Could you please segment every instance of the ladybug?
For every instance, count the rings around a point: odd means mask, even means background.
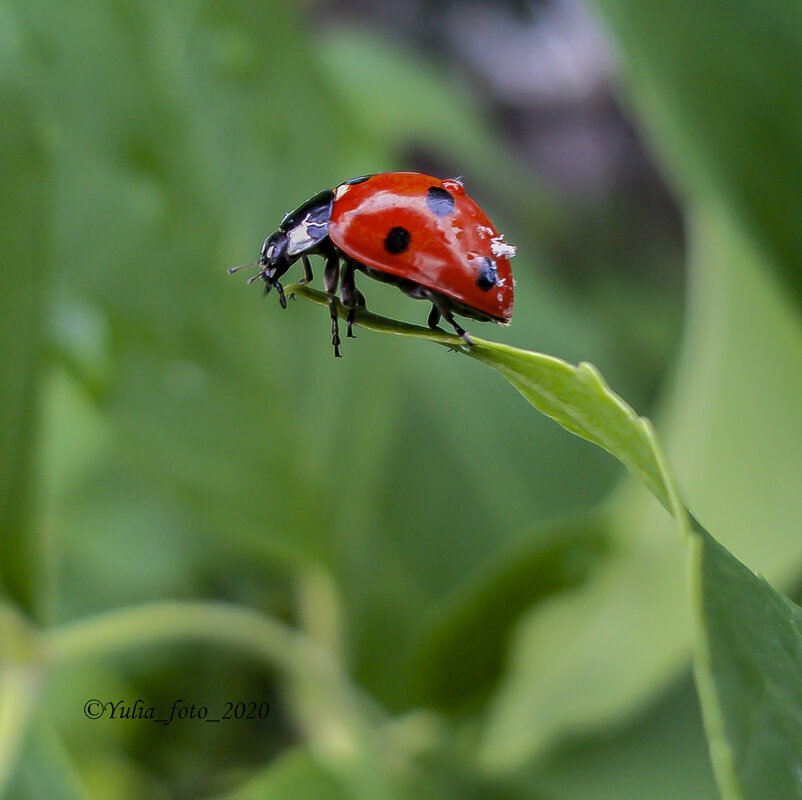
[[[477,320],[508,324],[512,314],[514,285],[509,258],[515,255],[516,247],[507,244],[484,212],[466,192],[460,179],[442,179],[409,171],[366,175],[346,181],[332,190],[323,190],[284,217],[278,228],[264,242],[257,262],[228,270],[232,273],[244,267],[259,266],[259,272],[248,283],[263,278],[266,295],[275,286],[281,306],[286,309],[286,298],[280,279],[299,258],[305,271],[301,284],[313,280],[309,255],[318,254],[325,258],[324,283],[328,295],[335,357],[340,357],[340,340],[335,298],[339,282],[341,303],[347,308],[347,336],[353,337],[352,327],[356,308],[365,308],[365,298],[355,285],[356,270],[380,281],[395,285],[408,296],[429,301],[432,305],[427,324],[436,329],[442,316],[469,347],[473,342],[455,318],[455,314]]]

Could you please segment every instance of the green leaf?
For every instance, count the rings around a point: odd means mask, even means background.
[[[83,784],[62,742],[45,719],[39,719],[32,729],[13,780],[9,786],[7,793],[3,795],[6,800],[49,800],[54,797],[63,800],[90,800],[94,797]]]
[[[30,535],[32,492],[32,451],[39,373],[36,357],[40,356],[43,300],[47,282],[44,274],[48,241],[45,233],[47,222],[46,198],[48,171],[41,124],[28,97],[21,93],[9,91],[0,84],[0,187],[0,250],[4,264],[0,272],[0,339],[4,344],[0,351],[0,518],[0,585],[16,602],[29,608],[33,600],[33,582],[39,552]]]
[[[795,0],[743,0],[724,9],[716,0],[675,0],[651,3],[647,10],[636,0],[595,0],[622,47],[625,73],[634,100],[683,191],[698,197],[714,192],[741,224],[756,237],[772,256],[776,268],[794,293],[798,304],[802,303],[802,228],[799,224],[799,209],[802,205],[802,119],[802,73],[798,56],[802,50],[802,6]]]
[[[690,635],[683,601],[685,574],[682,544],[661,530],[646,529],[630,543],[619,533],[618,551],[582,586],[558,596],[521,619],[514,632],[505,675],[490,707],[484,731],[483,759],[497,771],[521,764],[545,751],[568,734],[587,733],[611,724],[622,723],[653,700],[654,693],[687,666],[690,648]],[[611,531],[625,531],[629,519],[608,509],[608,526]]]
[[[609,553],[612,535],[606,524],[607,519],[597,514],[589,514],[581,518],[562,520],[531,530],[496,557],[480,564],[475,576],[458,589],[454,596],[435,608],[423,625],[410,670],[416,676],[414,700],[420,705],[458,706],[478,697],[484,699],[502,675],[514,626],[524,612],[558,594],[582,584]]]
[[[555,750],[552,756],[534,767],[534,774],[548,787],[559,792],[560,797],[588,800],[611,800],[615,798],[640,798],[646,796],[651,800],[677,800],[682,797],[697,800],[712,800],[719,797],[709,759],[697,696],[692,677],[689,672],[650,708],[625,725],[576,738]]]
[[[695,207],[688,220],[691,248],[691,293],[682,356],[665,399],[661,428],[664,443],[692,510],[731,552],[782,588],[795,582],[802,566],[802,539],[799,535],[799,520],[802,516],[802,417],[798,414],[802,389],[802,322],[787,292],[768,270],[764,254],[749,235],[718,206]],[[625,491],[618,501],[632,511],[636,491]],[[644,515],[644,525],[652,526],[657,515]]]
[[[312,797],[326,797],[335,800],[346,800],[350,794],[344,789],[339,780],[305,749],[297,749],[284,754],[267,768],[230,793],[221,796],[219,800],[302,800]]]
[[[695,624],[695,672],[717,781],[725,798],[788,800],[802,796],[802,610],[745,567],[702,529],[692,540],[689,560]]]
[[[357,800],[378,796],[365,787],[363,777],[357,771],[349,770],[346,762],[339,765],[324,763],[309,749],[298,747],[286,753],[234,791],[215,800],[290,800],[325,797],[335,800]],[[381,788],[382,796],[394,800],[531,800],[551,800],[555,795],[543,795],[536,787],[530,787],[524,792],[489,782],[464,763],[442,758],[429,758],[411,768],[408,764],[403,772],[397,770],[387,775],[386,785]]]
[[[648,421],[638,415],[607,386],[595,366],[586,362],[574,365],[556,357],[493,342],[470,335],[474,345],[470,347],[454,335],[388,319],[359,309],[355,317],[357,324],[369,329],[429,340],[465,354],[492,367],[507,379],[535,408],[556,421],[567,430],[605,449],[642,479],[664,506],[669,507],[669,493],[654,458],[652,436]],[[327,295],[306,285],[291,284],[286,288],[287,294],[298,294],[320,305],[328,305]],[[337,308],[340,318],[346,318],[348,311],[339,302]]]
[[[802,391],[802,326],[788,297],[766,269],[752,241],[712,208],[697,209],[690,222],[692,248],[690,300],[683,356],[670,383],[669,397],[662,402],[661,432],[676,473],[696,513],[729,549],[780,587],[792,585],[802,562],[802,539],[797,528],[802,511],[802,459],[802,424],[797,410]],[[621,540],[617,555],[584,586],[553,601],[519,625],[499,705],[493,714],[500,733],[519,741],[528,736],[530,753],[568,733],[588,730],[637,711],[658,690],[685,668],[690,653],[691,627],[687,612],[686,570],[682,548],[671,536],[671,522],[635,479],[625,480],[605,507]],[[539,724],[528,730],[521,721],[525,712]],[[501,752],[511,752],[511,740]]]
[[[796,798],[802,790],[802,770],[799,762],[802,740],[802,610],[753,575],[731,554],[713,540],[695,520],[691,523],[652,427],[607,387],[596,369],[584,363],[576,367],[556,358],[476,339],[470,349],[455,336],[357,312],[357,322],[368,328],[431,340],[487,363],[507,378],[530,403],[566,428],[612,453],[648,486],[657,499],[671,512],[682,540],[689,544],[694,616],[698,619],[695,644],[695,666],[719,790],[726,800],[765,799],[767,786],[773,786],[772,798]],[[508,766],[524,755],[528,733],[509,739],[509,724],[504,738],[489,741],[485,753],[491,764]],[[324,306],[327,296],[306,286],[288,288]],[[537,719],[524,716],[518,721],[535,727]],[[570,700],[562,695],[555,700],[562,704]],[[338,313],[344,317],[347,311],[338,304]],[[738,627],[742,618],[746,629]]]
[[[0,604],[0,797],[15,771],[18,757],[27,736],[30,718],[39,695],[43,673],[41,665],[42,652],[39,640],[25,619],[13,609]]]

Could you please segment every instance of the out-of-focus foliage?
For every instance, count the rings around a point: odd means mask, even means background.
[[[300,300],[284,312],[224,270],[253,257],[282,214],[319,189],[364,172],[416,167],[404,154],[421,147],[457,170],[518,250],[515,324],[481,334],[598,365],[611,385],[639,409],[662,388],[667,449],[689,504],[734,554],[783,585],[798,575],[799,547],[799,321],[771,271],[795,280],[793,195],[800,185],[798,106],[771,102],[794,86],[766,44],[777,31],[779,54],[801,52],[796,11],[780,0],[727,9],[728,36],[718,36],[714,11],[683,40],[694,10],[680,0],[633,12],[627,2],[599,2],[621,37],[635,103],[687,204],[692,236],[685,347],[678,371],[667,372],[678,301],[650,279],[612,277],[594,298],[544,277],[572,216],[518,162],[489,123],[465,78],[371,32],[314,30],[306,8],[280,2],[6,2],[0,5],[0,258],[0,578],[15,621],[0,626],[0,791],[13,798],[352,797],[598,798],[715,796],[695,704],[660,698],[669,681],[686,676],[690,641],[679,546],[645,493],[625,480],[612,459],[540,418],[490,371],[425,344],[360,331],[340,362],[332,360],[323,314]],[[59,631],[96,613],[162,599],[224,600],[286,624],[325,653],[364,704],[359,731],[338,697],[232,649],[225,626],[211,623],[200,643],[153,643],[62,667],[50,664],[36,629]],[[86,719],[82,709],[89,698],[146,702],[165,712],[177,698],[221,712],[226,701],[269,701],[269,718],[217,724]],[[371,309],[423,322],[425,309],[384,286],[363,284]],[[741,252],[742,219],[766,252],[713,262],[708,253]],[[665,765],[684,777],[673,795]]]
[[[785,368],[802,362],[802,335],[793,307],[778,289],[749,239],[745,241],[716,212],[708,210],[697,215],[693,239],[694,302],[689,310],[685,350],[665,405],[663,430],[674,469],[693,512],[746,563],[783,585],[795,577],[802,554],[797,524],[802,500],[795,488],[801,479],[802,426],[795,423],[794,399],[802,394],[802,369]],[[615,530],[633,533],[619,556],[576,592],[558,599],[522,625],[515,658],[499,697],[496,721],[489,727],[492,759],[515,759],[547,745],[556,732],[567,727],[592,726],[643,701],[685,661],[691,630],[688,618],[685,556],[677,541],[672,540],[664,512],[642,494],[641,487],[625,481],[611,500]],[[530,716],[549,721],[531,729],[519,721]],[[629,655],[645,641],[650,642],[636,661]],[[754,459],[760,453],[768,468],[756,471]],[[765,386],[776,387],[768,396],[762,392]],[[564,635],[564,647],[554,646]],[[778,361],[765,358],[770,350]]]
[[[43,305],[40,288],[46,281],[46,256],[49,231],[47,202],[48,174],[42,128],[34,105],[19,88],[10,87],[3,80],[0,84],[0,117],[5,121],[0,128],[0,184],[3,188],[0,205],[3,223],[0,227],[0,247],[5,265],[0,274],[0,336],[4,344],[0,353],[0,497],[0,575],[7,592],[19,602],[28,605],[32,604],[34,543],[27,534],[31,524],[32,470],[35,407],[36,364],[41,353]],[[38,271],[41,285],[30,278]]]
[[[752,573],[690,517],[651,424],[611,391],[595,368],[586,363],[575,366],[554,357],[474,338],[469,350],[458,337],[387,320],[359,310],[355,321],[363,326],[426,339],[463,351],[502,374],[532,405],[570,431],[610,452],[644,484],[673,518],[678,535],[688,549],[687,559],[694,633],[694,668],[719,788],[725,800],[771,796],[793,797],[800,782],[798,755],[802,746],[802,676],[797,668],[802,656],[802,610]],[[528,721],[534,717],[530,692],[519,686],[519,692],[508,692],[515,702],[496,724],[490,753],[496,761],[510,762],[527,739]],[[475,600],[484,609],[493,609],[492,600],[507,599],[514,582],[509,579],[502,590],[495,586]],[[293,284],[287,291],[307,297],[324,307],[329,304],[325,293]],[[349,314],[342,305],[337,312],[344,317]],[[536,693],[535,706],[543,700]]]
[[[723,199],[736,219],[769,253],[771,267],[781,274],[797,303],[802,299],[802,232],[797,211],[802,203],[802,151],[799,144],[802,133],[802,108],[798,102],[802,89],[799,48],[802,41],[802,8],[793,0],[772,0],[768,3],[743,2],[726,15],[715,0],[673,0],[654,4],[646,14],[635,0],[595,0],[623,45],[628,83],[652,123],[655,139],[676,172],[676,184],[694,199]]]

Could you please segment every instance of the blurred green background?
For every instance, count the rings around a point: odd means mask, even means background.
[[[225,269],[253,259],[284,213],[321,189],[362,173],[406,169],[462,178],[517,251],[515,316],[509,329],[472,324],[477,335],[597,364],[612,387],[640,412],[654,416],[692,510],[729,549],[780,587],[792,588],[802,565],[801,287],[802,13],[796,3],[746,1],[723,13],[712,0],[666,0],[643,8],[632,0],[513,2],[185,2],[75,0],[67,3],[0,1],[0,354],[0,587],[7,615],[0,618],[0,792],[11,798],[581,798],[716,798],[691,678],[682,553],[663,511],[612,459],[540,417],[494,373],[437,347],[363,331],[333,360],[325,311],[299,300],[286,311]],[[193,642],[165,640],[62,663],[31,631],[84,623],[96,614],[163,600],[222,601],[283,623],[320,648],[360,699],[356,712],[327,683],[272,668],[229,644],[216,622]],[[85,718],[82,705],[89,699],[142,701],[164,712],[177,699],[222,711],[226,702],[270,702],[268,719],[209,724]],[[363,277],[360,286],[377,313],[423,323],[426,307]]]

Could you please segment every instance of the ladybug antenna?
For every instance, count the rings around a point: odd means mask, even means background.
[[[251,263],[238,266],[227,269],[228,274],[233,274],[243,269],[250,268],[260,265],[258,260]]]
[[[258,267],[262,266],[259,260],[252,263],[242,265],[235,267],[230,268],[226,271],[231,275],[243,269]],[[260,272],[248,280],[248,284],[252,283],[259,278],[261,274],[261,269]]]

